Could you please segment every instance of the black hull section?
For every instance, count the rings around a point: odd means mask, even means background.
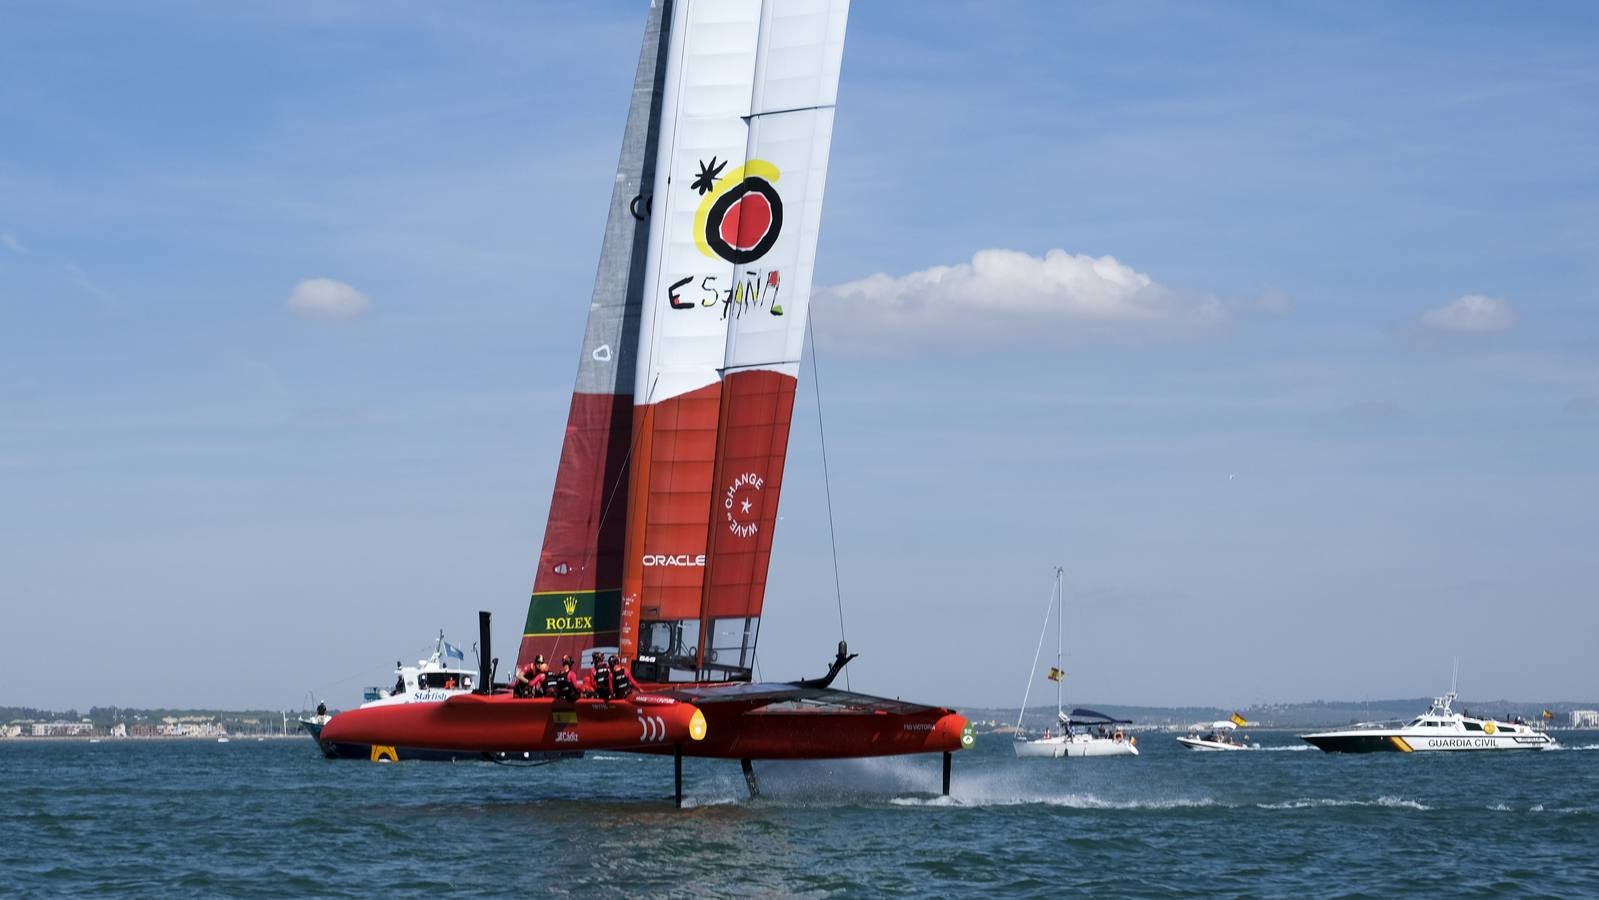
[[[1381,752],[1404,752],[1408,748],[1400,746],[1392,737],[1379,735],[1315,735],[1313,736],[1301,736],[1303,740],[1326,752],[1362,753]]]
[[[383,747],[375,748],[371,745],[327,742],[317,742],[328,759],[356,759],[372,761],[408,761],[413,760],[451,762],[456,761],[481,761],[486,758],[484,754],[475,752],[469,753],[405,747]]]

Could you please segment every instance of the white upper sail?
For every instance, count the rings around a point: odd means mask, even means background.
[[[804,335],[849,0],[679,0],[674,6],[663,97],[635,386],[635,403],[653,404],[716,382],[725,369],[762,368],[796,372]]]

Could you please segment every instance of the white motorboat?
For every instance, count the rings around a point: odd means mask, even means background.
[[[1458,695],[1452,689],[1448,694],[1435,699],[1425,713],[1403,725],[1363,724],[1352,728],[1302,735],[1302,739],[1327,752],[1379,752],[1541,750],[1556,748],[1557,742],[1542,729],[1517,717],[1506,720],[1456,712],[1451,708]]]
[[[1056,567],[1055,582],[1035,655],[1033,670],[1037,670],[1042,644],[1052,614],[1057,624],[1057,662],[1045,676],[1057,684],[1057,729],[1049,728],[1039,737],[1029,738],[1022,729],[1031,687],[1031,678],[1025,691],[1013,749],[1018,758],[1076,758],[1138,755],[1135,738],[1121,727],[1131,724],[1131,720],[1117,719],[1089,709],[1075,708],[1068,714],[1063,711],[1065,671],[1061,668],[1063,644],[1063,569]]]
[[[1195,726],[1188,735],[1175,739],[1189,750],[1202,751],[1220,751],[1259,750],[1261,745],[1247,741],[1247,734],[1241,739],[1237,733],[1237,724],[1229,720],[1218,720],[1207,726]]]
[[[451,696],[473,692],[480,674],[466,665],[463,651],[446,641],[441,630],[431,655],[411,666],[396,661],[396,680],[391,688],[368,687],[364,690],[362,708],[391,705],[442,701]],[[481,758],[482,754],[324,742],[321,738],[322,727],[333,717],[327,712],[325,704],[319,703],[315,715],[300,718],[300,727],[314,739],[328,758],[391,759],[422,759],[445,760]]]

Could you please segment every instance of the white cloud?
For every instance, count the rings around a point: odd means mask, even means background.
[[[13,252],[19,255],[32,255],[31,251],[27,250],[10,232],[0,232],[0,245]]]
[[[299,313],[320,318],[343,319],[359,317],[369,311],[372,305],[370,297],[348,284],[333,279],[315,278],[301,281],[296,286],[287,301],[290,308]]]
[[[1491,333],[1507,331],[1516,324],[1516,316],[1509,303],[1504,300],[1481,295],[1467,294],[1448,304],[1425,312],[1421,318],[1422,325],[1432,328],[1447,331],[1467,333]]]
[[[818,291],[818,299],[832,307],[819,320],[840,335],[891,346],[914,341],[965,343],[1047,340],[1064,343],[1094,337],[1132,337],[1190,332],[1224,323],[1228,315],[1220,300],[1173,291],[1108,255],[1096,258],[1055,249],[1039,257],[1015,250],[990,249],[977,252],[969,263],[933,267],[896,277],[881,273]]]

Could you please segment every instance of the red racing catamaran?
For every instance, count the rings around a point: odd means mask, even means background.
[[[649,11],[546,531],[517,662],[571,655],[586,665],[593,649],[615,652],[628,662],[639,691],[626,701],[525,699],[494,690],[433,703],[345,712],[326,724],[323,739],[406,747],[513,752],[613,749],[676,755],[679,805],[683,755],[740,760],[754,793],[753,760],[838,758],[942,752],[947,794],[951,752],[971,745],[970,725],[951,709],[834,690],[832,680],[852,657],[842,643],[826,676],[808,681],[753,683],[754,660],[806,324],[849,0],[654,0]]]

